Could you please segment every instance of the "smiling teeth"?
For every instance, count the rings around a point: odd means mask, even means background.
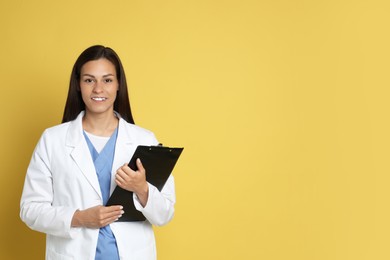
[[[106,100],[106,98],[94,97],[96,98],[92,98],[93,100],[100,101]]]

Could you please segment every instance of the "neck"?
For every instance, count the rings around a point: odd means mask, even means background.
[[[112,134],[115,130],[118,125],[118,119],[115,115],[114,113],[113,113],[109,115],[95,115],[90,113],[86,113],[83,118],[83,129],[89,133],[99,136],[111,136]]]

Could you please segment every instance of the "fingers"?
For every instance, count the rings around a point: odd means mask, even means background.
[[[115,180],[118,185],[118,183],[122,184],[120,183],[124,183],[130,178],[125,174],[123,174],[123,172],[118,170],[116,176],[115,175],[116,179]]]
[[[121,176],[123,178],[121,179],[127,180],[131,175],[135,173],[135,171],[134,171],[126,164],[125,164],[117,170],[117,175]]]
[[[142,164],[141,160],[138,158],[136,161],[137,167],[139,172],[140,171],[141,173],[145,173],[145,169]]]
[[[106,207],[102,207],[102,215],[101,213],[102,218],[106,218],[117,217],[121,217],[124,212],[122,206],[110,206]]]
[[[115,178],[115,181],[118,186],[126,190],[131,191],[137,193],[141,191],[145,186],[146,182],[146,171],[142,164],[141,160],[137,158],[136,162],[138,170],[134,171],[126,165],[124,165],[117,170]]]
[[[116,173],[115,180],[117,184],[118,185],[123,188],[123,184],[124,186],[127,182],[131,181],[131,176],[136,173],[130,169],[127,165],[124,165],[118,169]]]
[[[74,214],[72,220],[72,224],[71,222],[72,227],[81,227],[92,228],[94,229],[103,227],[108,225],[119,219],[124,213],[122,206],[118,205],[107,207],[100,205],[96,206],[83,210],[77,210]]]
[[[124,188],[129,185],[129,183],[133,182],[136,177],[136,174],[138,174],[125,164],[117,170],[115,177],[115,180],[117,184],[118,185],[123,188]]]
[[[109,207],[103,207],[103,211],[101,216],[102,226],[105,226],[114,222],[120,218],[124,214],[123,207],[121,206],[111,206]]]
[[[91,211],[87,220],[86,223],[88,227],[97,228],[103,227],[117,220],[123,215],[124,211],[122,206],[112,206],[106,207],[102,206],[98,206],[93,208],[89,209]]]
[[[117,170],[117,174],[119,174],[123,179],[127,179],[126,176],[132,176],[130,175],[137,173],[135,172],[145,173],[145,168],[144,168],[142,163],[140,159],[139,158],[136,160],[137,170],[137,171],[132,170],[127,164],[125,164]]]

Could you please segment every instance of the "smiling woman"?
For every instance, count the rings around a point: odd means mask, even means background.
[[[86,112],[82,122],[85,130],[90,133],[102,136],[111,136],[117,125],[117,121],[114,112],[114,102],[115,102],[118,89],[118,82],[114,65],[108,60],[102,57],[101,59],[90,61],[84,64],[81,70],[80,87],[81,94],[85,107]],[[91,124],[105,125],[104,129],[103,127],[104,132],[99,131],[99,127],[94,126]],[[103,118],[112,120],[101,122]]]
[[[21,201],[20,217],[31,229],[46,233],[46,259],[76,259],[97,260],[110,259],[114,260],[125,259],[156,259],[156,248],[152,225],[165,225],[173,218],[175,199],[174,176],[170,176],[161,192],[155,187],[146,181],[146,173],[141,161],[137,160],[137,171],[132,170],[126,165],[138,145],[157,145],[158,142],[153,133],[135,125],[132,117],[124,71],[118,56],[112,49],[102,46],[92,46],[82,53],[73,67],[67,100],[62,124],[47,129],[43,134],[35,150],[28,168]],[[116,185],[133,193],[134,206],[146,217],[146,221],[132,222],[115,222],[124,214],[122,205],[105,206]]]
[[[126,77],[122,64],[118,55],[110,48],[102,46],[92,46],[84,51],[77,60],[72,70],[67,100],[66,103],[62,123],[73,120],[74,120],[81,111],[85,109],[85,101],[82,96],[81,87],[89,82],[92,84],[98,80],[96,77],[106,76],[105,81],[106,85],[111,80],[116,82],[117,91],[114,103],[114,110],[118,112],[124,120],[130,123],[134,123],[133,117],[131,112]],[[91,69],[97,69],[100,71],[91,72]],[[100,75],[95,75],[96,73],[100,73]]]

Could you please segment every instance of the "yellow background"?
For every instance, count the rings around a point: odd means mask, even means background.
[[[162,143],[173,146],[184,146],[185,150],[174,172],[177,188],[176,216],[169,225],[156,229],[159,260],[186,259],[347,260],[371,260],[390,259],[390,174],[390,126],[389,119],[390,5],[388,1],[368,0],[283,0],[263,1],[259,0],[111,1],[48,1],[0,1],[1,90],[0,219],[0,259],[44,259],[44,235],[28,229],[19,219],[19,202],[26,169],[37,141],[45,128],[60,123],[66,98],[71,67],[81,51],[93,44],[103,44],[115,49],[123,60],[129,83],[132,109],[137,124],[153,130]]]

